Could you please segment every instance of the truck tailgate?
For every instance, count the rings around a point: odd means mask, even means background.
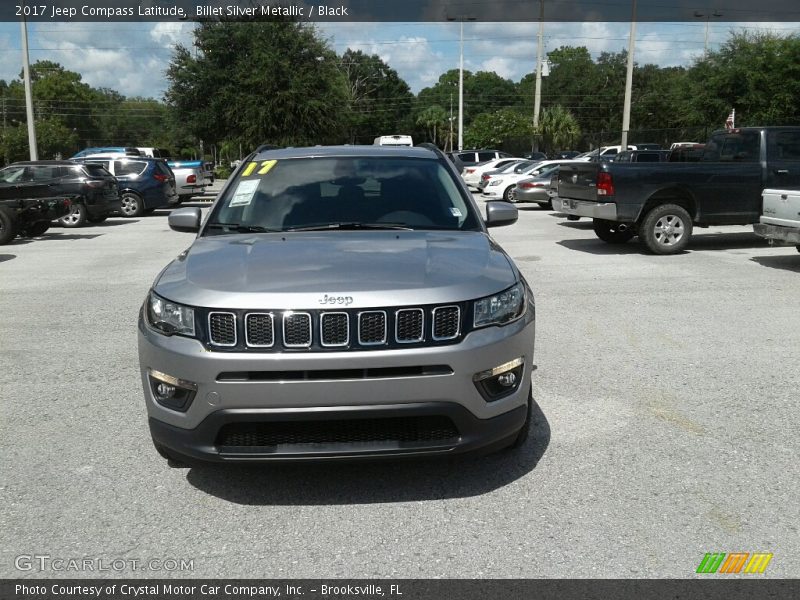
[[[598,171],[600,167],[599,163],[589,162],[579,164],[575,164],[563,165],[559,167],[558,180],[558,196],[561,198],[590,201],[598,201],[597,190],[596,184]]]
[[[778,189],[765,189],[762,194],[763,202],[762,214],[760,222],[766,224],[797,228],[800,227],[800,190]]]

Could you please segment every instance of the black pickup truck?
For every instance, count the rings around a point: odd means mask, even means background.
[[[595,234],[607,243],[625,243],[637,235],[654,254],[672,254],[682,251],[689,242],[694,226],[705,227],[712,225],[748,225],[758,223],[762,206],[761,193],[766,188],[790,188],[800,186],[800,127],[762,127],[715,131],[705,146],[702,161],[686,163],[574,163],[559,169],[558,194],[564,214],[593,218]]]

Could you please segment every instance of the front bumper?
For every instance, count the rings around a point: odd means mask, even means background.
[[[482,190],[481,195],[485,200],[498,200],[503,198],[503,192],[505,188],[501,185],[497,186],[487,186]]]
[[[604,203],[562,198],[560,198],[560,211],[565,214],[613,221],[617,221],[617,205],[613,202],[608,202]]]
[[[796,228],[762,223],[753,224],[754,232],[760,236],[772,240],[776,240],[791,244],[800,244],[800,228]]]
[[[239,353],[209,352],[198,341],[177,336],[167,337],[154,332],[139,322],[139,349],[141,377],[153,441],[182,456],[207,461],[239,461],[435,454],[455,454],[492,446],[514,435],[525,422],[531,383],[535,325],[532,305],[522,319],[502,327],[490,327],[470,332],[460,344],[409,349],[361,351],[282,353]],[[302,421],[319,426],[331,420],[390,419],[397,417],[415,418],[429,416],[450,418],[458,434],[445,440],[347,442],[339,445],[306,443],[233,451],[219,444],[220,430],[227,425]],[[494,401],[486,401],[472,380],[474,375],[522,356],[525,364],[515,391]],[[156,402],[149,381],[148,368],[198,385],[193,401],[185,413],[171,410]],[[335,371],[443,366],[449,367],[449,372],[407,376],[386,375],[356,378],[338,377]],[[229,372],[270,374],[267,378],[254,375],[246,380],[230,380],[218,375]],[[303,379],[275,377],[271,374],[293,372],[315,373],[313,378]]]

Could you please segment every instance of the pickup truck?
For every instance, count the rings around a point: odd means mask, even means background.
[[[558,192],[561,202],[561,211],[568,215],[593,218],[595,235],[609,244],[625,243],[637,235],[654,254],[672,254],[682,251],[689,242],[694,226],[705,227],[712,225],[751,225],[759,222],[762,211],[762,189],[800,186],[800,127],[749,127],[714,132],[705,147],[702,160],[698,162],[632,163],[573,163],[559,170]]]
[[[205,167],[202,161],[180,161],[168,160],[167,164],[173,172],[175,176],[176,187],[178,195],[178,203],[189,200],[193,196],[204,193],[206,185],[205,180],[206,176]]]
[[[800,189],[765,189],[762,195],[763,213],[759,222],[753,226],[756,234],[767,239],[779,241],[784,243],[795,244],[796,248],[800,253]]]

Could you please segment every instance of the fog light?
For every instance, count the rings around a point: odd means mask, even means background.
[[[514,385],[517,378],[515,372],[507,372],[509,373],[504,373],[498,376],[497,380],[500,385],[504,387],[510,387]]]
[[[197,391],[197,385],[191,382],[179,379],[156,370],[148,369],[148,376],[151,389],[153,396],[157,403],[167,408],[181,412],[185,412],[191,404]]]
[[[473,378],[476,387],[486,402],[494,401],[509,395],[517,390],[521,380],[524,367],[524,357],[520,357],[511,361],[502,364],[492,369],[476,373]]]

